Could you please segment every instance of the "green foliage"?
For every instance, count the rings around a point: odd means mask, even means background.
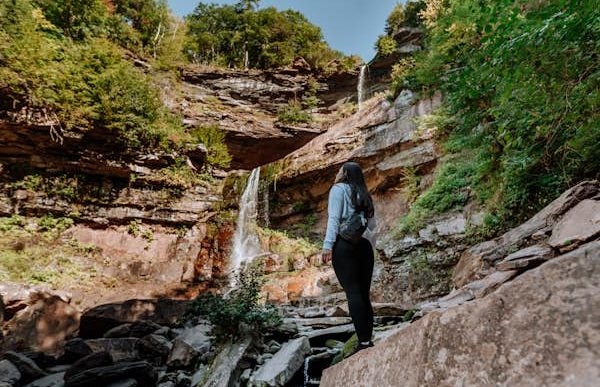
[[[344,359],[355,353],[358,345],[358,338],[355,332],[344,344],[341,350],[334,357],[331,362],[330,367],[340,362]]]
[[[241,336],[244,331],[259,333],[275,328],[283,322],[275,306],[270,304],[262,305],[259,302],[260,289],[264,281],[260,267],[252,267],[237,274],[238,286],[225,296],[208,292],[202,293],[194,300],[186,318],[191,318],[198,316],[209,319],[213,326],[213,332],[219,341],[224,341],[229,338],[236,338]]]
[[[31,284],[45,284],[58,287],[75,282],[82,283],[89,281],[93,273],[83,267],[74,260],[73,256],[88,256],[96,253],[97,249],[91,246],[85,246],[70,242],[66,244],[60,243],[62,233],[74,223],[71,219],[47,215],[41,218],[26,218],[16,215],[10,217],[0,217],[0,281],[12,281]]]
[[[383,35],[378,38],[376,45],[377,53],[383,56],[387,56],[392,54],[396,52],[397,48],[397,43],[395,39],[387,35]]]
[[[270,68],[289,65],[298,56],[304,57],[312,67],[321,68],[326,63],[343,55],[332,50],[324,41],[320,28],[312,24],[299,12],[292,10],[278,11],[274,6],[258,9],[243,2],[232,5],[221,5],[200,3],[187,19],[189,27],[189,37],[188,50],[195,62],[231,67]]]
[[[396,38],[402,27],[419,27],[422,23],[422,19],[420,15],[426,4],[424,0],[410,0],[405,3],[398,3],[394,8],[386,20],[385,31],[385,35],[380,35],[375,45],[378,55],[387,56],[396,52],[398,48]]]
[[[304,124],[311,123],[313,119],[311,114],[303,109],[301,103],[295,100],[291,100],[278,114],[278,122],[291,125],[296,124]]]
[[[206,146],[208,152],[207,159],[208,164],[228,168],[232,160],[225,142],[226,133],[217,125],[210,125],[212,126],[200,127],[196,127],[190,132],[194,139]]]
[[[466,151],[478,159],[471,172],[456,177],[457,186],[472,186],[487,208],[486,227],[490,230],[499,230],[529,217],[557,196],[561,191],[583,179],[600,177],[600,60],[600,10],[594,0],[573,1],[552,0],[543,2],[458,0],[441,2],[430,0],[421,15],[427,29],[426,50],[415,55],[413,64],[405,71],[397,85],[396,92],[404,87],[419,88],[425,93],[432,90],[441,90],[444,94],[447,114],[456,119],[440,136],[447,153],[458,154]],[[446,210],[463,201],[460,195],[449,195],[449,202],[434,194],[440,205],[433,205],[433,200],[422,199],[416,210],[430,207],[436,211]],[[438,179],[448,178],[447,174],[440,173]]]
[[[292,262],[295,256],[301,255],[303,258],[307,259],[320,251],[320,246],[312,242],[305,237],[301,237],[282,231],[258,227],[257,230],[259,238],[263,246],[269,251],[279,255],[287,262]],[[316,219],[313,215],[310,221],[314,226]]]
[[[59,128],[67,130],[76,129],[103,128],[114,134],[115,143],[131,149],[160,148],[170,149],[188,140],[179,121],[163,105],[156,90],[147,76],[123,58],[123,51],[102,33],[105,24],[95,21],[104,17],[105,5],[98,0],[64,1],[47,1],[12,0],[0,3],[0,87],[6,88],[13,99],[59,123]],[[104,13],[98,10],[104,6]]]
[[[191,168],[183,158],[177,158],[173,164],[160,170],[159,173],[161,181],[175,187],[186,188],[190,188],[197,185],[205,186],[213,180],[213,178],[207,171],[198,171]]]

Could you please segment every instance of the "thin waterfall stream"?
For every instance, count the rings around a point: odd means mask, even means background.
[[[367,66],[366,64],[361,66],[359,76],[357,88],[358,102],[358,110],[360,111],[362,108],[363,104],[365,100],[365,82]]]
[[[257,225],[259,194],[258,196],[260,177],[260,167],[257,167],[251,172],[239,203],[239,210],[233,241],[230,268],[230,282],[240,270],[241,266],[251,259],[262,253],[262,250],[256,229]],[[232,283],[234,288],[236,283]]]

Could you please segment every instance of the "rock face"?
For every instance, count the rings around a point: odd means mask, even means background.
[[[349,385],[397,386],[400,379],[404,386],[513,386],[517,385],[574,386],[595,386],[600,377],[600,242],[596,241],[584,245],[576,250],[561,256],[523,274],[483,299],[461,305],[442,312],[434,312],[380,342],[373,348],[367,349],[326,370],[321,383],[322,387]]]
[[[393,203],[407,203],[396,190],[387,190],[400,184],[407,168],[417,168],[425,175],[436,165],[437,155],[430,132],[417,132],[417,126],[414,119],[431,113],[441,102],[439,95],[432,99],[416,100],[411,92],[405,91],[392,103],[380,97],[369,100],[363,111],[340,121],[326,132],[280,161],[282,169],[278,176],[276,191],[271,194],[278,205],[271,209],[271,219],[274,224],[281,226],[302,220],[308,212],[317,212],[319,220],[315,231],[321,231],[326,224],[322,214],[326,209],[327,193],[339,168],[345,161],[352,160],[360,163],[366,177],[369,190],[374,193],[380,210],[377,214],[380,220],[381,229],[387,229],[406,208]]]
[[[277,114],[288,105],[288,101],[301,101],[311,88],[320,102],[319,110],[326,112],[335,103],[346,100],[355,93],[358,73],[354,71],[326,76],[314,73],[305,68],[291,68],[261,71],[251,70],[230,70],[199,67],[186,69],[182,72],[184,100],[178,106],[185,118],[185,122],[192,127],[199,127],[217,125],[226,132],[226,143],[233,158],[231,168],[250,169],[277,160],[303,145],[326,129],[318,122],[310,125],[288,125],[277,122]]]

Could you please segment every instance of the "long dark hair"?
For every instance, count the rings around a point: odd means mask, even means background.
[[[366,216],[370,218],[374,215],[374,207],[372,198],[366,186],[362,170],[358,164],[354,162],[347,162],[342,165],[342,178],[335,182],[343,182],[349,184],[351,188],[351,199],[353,207],[358,211],[364,211]]]

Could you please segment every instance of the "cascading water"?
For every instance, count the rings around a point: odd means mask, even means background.
[[[249,177],[241,198],[239,205],[239,211],[233,240],[232,253],[230,267],[230,283],[233,276],[239,272],[240,268],[245,262],[261,253],[261,249],[260,244],[256,230],[257,225],[258,207],[258,193],[260,177],[260,167],[253,169]],[[235,287],[235,282],[232,286]]]
[[[362,65],[360,69],[360,70],[357,89],[358,99],[358,110],[360,111],[362,108],[363,103],[365,99],[365,82],[367,65]]]

